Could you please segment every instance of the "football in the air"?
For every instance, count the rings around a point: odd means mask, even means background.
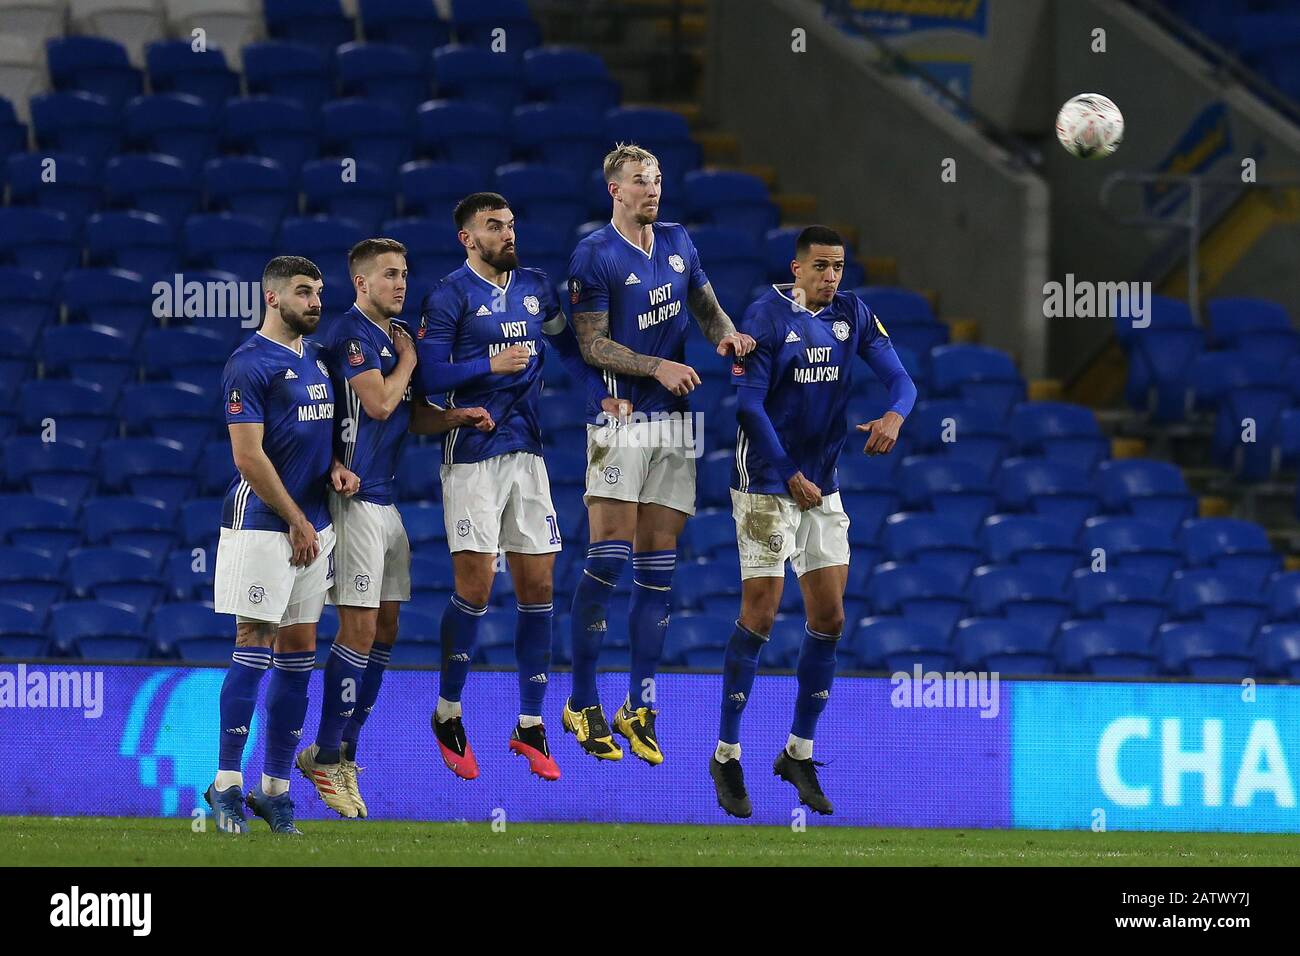
[[[1070,98],[1058,112],[1056,127],[1057,137],[1063,147],[1076,157],[1097,159],[1107,157],[1116,151],[1123,139],[1124,121],[1122,113],[1111,99],[1096,93],[1083,93]]]

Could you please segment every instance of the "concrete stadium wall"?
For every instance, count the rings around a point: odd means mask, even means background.
[[[1042,310],[1042,289],[1048,270],[1048,188],[1039,176],[1010,168],[1003,153],[911,84],[874,68],[871,47],[828,24],[813,0],[712,0],[705,77],[706,114],[740,137],[744,161],[775,165],[782,189],[816,195],[820,220],[854,222],[860,229],[860,252],[898,257],[903,284],[939,291],[942,315],[979,319],[984,342],[1016,354],[1027,378],[1044,374],[1047,348]],[[956,161],[956,182],[941,181],[942,163],[949,158]],[[792,52],[792,33],[806,30],[807,53]]]

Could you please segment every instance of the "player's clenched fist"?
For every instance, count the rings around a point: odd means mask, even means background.
[[[679,396],[686,395],[701,383],[701,379],[691,366],[666,360],[662,360],[654,372],[654,378],[669,391],[673,394]]]
[[[347,497],[353,496],[360,488],[360,477],[340,463],[336,462],[331,467],[330,475],[331,485],[336,492]]]
[[[733,355],[737,357],[746,355],[754,349],[756,345],[755,340],[748,334],[736,332],[724,336],[717,345],[717,353],[722,356]]]
[[[530,359],[530,353],[526,346],[519,344],[515,344],[499,352],[490,359],[490,370],[496,374],[514,374],[526,368]]]
[[[822,504],[822,492],[818,486],[806,478],[802,472],[798,472],[786,482],[791,494],[801,511],[806,511]]]
[[[483,432],[492,431],[495,427],[495,423],[487,409],[477,406],[473,407],[449,409],[447,413],[453,427],[471,427]]]
[[[394,350],[399,362],[405,361],[415,365],[418,359],[414,344],[405,330],[398,324],[392,322],[391,327]]]

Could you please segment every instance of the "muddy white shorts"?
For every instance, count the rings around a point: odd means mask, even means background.
[[[335,577],[329,592],[329,603],[352,607],[377,608],[381,602],[410,601],[410,546],[398,509],[392,504],[382,505],[350,498],[329,492],[329,505],[335,535]]]
[[[560,552],[562,542],[550,491],[548,474],[543,458],[529,452],[515,451],[473,463],[445,464],[441,466],[445,526],[450,551],[499,552],[537,554]]]
[[[214,575],[214,608],[217,613],[234,614],[240,618],[284,625],[318,622],[326,593],[333,581],[335,533],[331,525],[318,532],[319,552],[314,561],[305,568],[290,565],[292,550],[287,532],[221,528]]]
[[[588,504],[592,498],[604,498],[646,504],[659,504],[690,515],[695,513],[696,489],[696,458],[689,435],[683,436],[682,426],[653,421],[642,421],[624,425],[588,425],[586,486],[584,499]]]
[[[843,509],[839,491],[824,497],[821,506],[802,512],[791,497],[784,495],[744,493],[732,489],[733,515],[736,525],[742,580],[754,577],[783,576],[785,561],[790,560],[797,576],[826,567],[849,564],[850,550],[848,539],[849,518]]]

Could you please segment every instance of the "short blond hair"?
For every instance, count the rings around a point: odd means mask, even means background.
[[[603,169],[606,182],[613,181],[619,174],[624,164],[631,162],[636,163],[651,163],[657,167],[660,165],[656,156],[648,150],[635,144],[629,143],[618,143],[612,151],[608,153],[603,162]]]

